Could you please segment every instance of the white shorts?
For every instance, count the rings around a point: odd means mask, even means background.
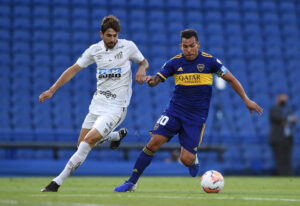
[[[106,109],[98,115],[93,114],[89,112],[85,118],[85,119],[82,125],[82,128],[89,129],[96,128],[103,138],[104,137],[106,136],[121,124],[125,118],[126,117],[127,109],[126,107],[119,107],[117,108],[108,108]]]

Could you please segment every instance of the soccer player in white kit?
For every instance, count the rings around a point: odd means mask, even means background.
[[[115,17],[111,15],[103,18],[100,33],[102,41],[92,45],[86,50],[73,66],[69,67],[59,78],[50,89],[42,93],[39,97],[39,103],[52,97],[56,90],[73,78],[80,70],[93,63],[97,63],[97,71],[96,75],[97,81],[97,90],[94,95],[89,108],[89,112],[84,120],[78,141],[78,148],[66,165],[63,171],[55,178],[51,181],[52,182],[40,191],[45,192],[57,192],[59,187],[68,176],[82,164],[93,147],[98,143],[102,143],[111,140],[110,146],[113,150],[118,147],[121,140],[127,135],[127,131],[124,127],[118,131],[114,132],[114,129],[119,126],[125,117],[132,93],[132,80],[131,61],[137,63],[139,68],[136,74],[136,81],[140,84],[144,83],[146,72],[148,68],[148,62],[141,53],[135,44],[131,41],[123,39],[118,39],[118,34],[121,30],[120,21]]]

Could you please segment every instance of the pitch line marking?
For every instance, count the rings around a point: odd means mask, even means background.
[[[75,196],[82,197],[117,197],[121,198],[125,197],[136,198],[151,198],[170,199],[210,199],[229,200],[243,200],[262,201],[273,201],[292,202],[300,202],[300,199],[280,198],[270,198],[250,197],[201,197],[181,196],[166,196],[140,195],[138,194],[134,195],[130,194],[126,195],[122,195],[117,193],[113,194],[59,194],[59,196],[72,197],[77,197]],[[31,195],[29,196],[36,197],[43,197],[48,195],[46,194],[37,194],[35,195]]]
[[[35,203],[43,205],[54,206],[121,206],[119,205],[115,205],[99,204],[87,203],[83,203],[65,202],[52,202],[48,201],[44,202],[36,202],[26,201],[8,200],[0,200],[0,204],[15,205],[21,205],[19,204],[26,205],[31,205]]]

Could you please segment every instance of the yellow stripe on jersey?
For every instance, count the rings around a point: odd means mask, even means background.
[[[212,55],[209,54],[204,52],[201,52],[201,54],[202,56],[212,58]]]
[[[202,142],[204,132],[205,128],[205,124],[203,124],[201,132],[200,139],[198,146],[199,148]]]
[[[182,53],[181,53],[177,55],[170,59],[174,59],[181,58],[182,57]]]
[[[174,74],[175,82],[176,85],[190,86],[205,85],[212,85],[213,83],[213,75],[210,73],[186,73],[182,74]]]
[[[158,72],[157,74],[165,80],[166,80],[166,76],[165,78],[161,73]]]

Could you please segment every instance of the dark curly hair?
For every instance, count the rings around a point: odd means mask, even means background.
[[[181,31],[181,41],[182,39],[182,38],[186,38],[188,39],[192,37],[195,37],[195,40],[198,41],[198,37],[197,32],[193,29],[188,29]]]
[[[102,33],[105,33],[107,29],[111,28],[112,29],[116,31],[116,32],[120,32],[121,30],[120,22],[118,18],[112,15],[111,15],[104,17],[101,24],[101,29]]]

